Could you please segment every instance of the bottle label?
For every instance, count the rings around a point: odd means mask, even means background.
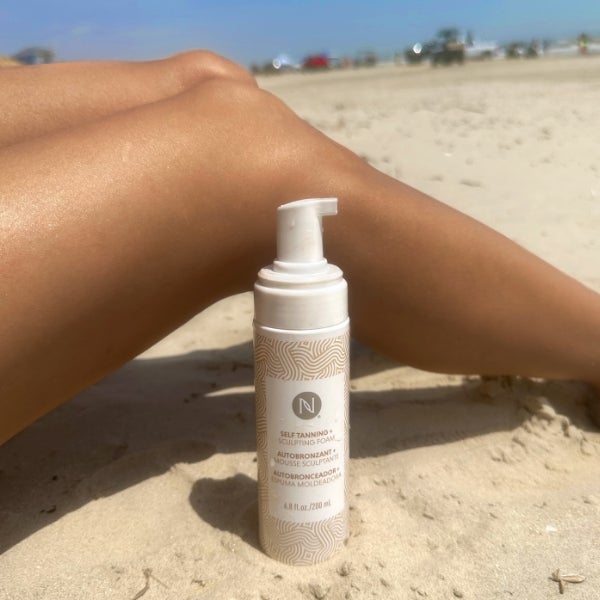
[[[271,377],[266,379],[268,477],[269,481],[268,509],[271,516],[294,523],[320,521],[335,515],[345,509],[345,374],[341,373],[331,377],[304,381],[286,381]]]
[[[329,557],[343,544],[348,535],[348,520],[346,494],[348,452],[349,324],[347,320],[338,326],[311,332],[288,332],[255,325],[255,377],[260,541],[267,554],[288,564],[313,564]]]

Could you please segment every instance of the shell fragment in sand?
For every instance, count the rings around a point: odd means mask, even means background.
[[[565,583],[580,583],[585,581],[585,576],[578,574],[561,574],[560,569],[556,569],[551,575],[551,579],[559,584],[559,590],[560,594],[564,594],[565,587]]]

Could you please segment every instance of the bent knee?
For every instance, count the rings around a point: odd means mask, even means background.
[[[255,79],[246,69],[230,60],[210,51],[202,50],[192,50],[178,54],[166,59],[177,71],[182,90],[187,90],[197,84],[213,79],[222,79],[235,81],[256,86]]]
[[[226,153],[229,161],[233,161],[238,167],[249,166],[252,173],[267,175],[291,169],[303,163],[302,156],[309,147],[308,142],[314,131],[279,99],[268,92],[243,82],[225,79],[211,79],[194,86],[176,99],[181,110],[189,115],[192,127],[200,127],[203,142],[214,141],[219,149],[218,154]],[[215,153],[213,160],[218,159]]]
[[[190,109],[196,112],[199,118],[206,116],[214,122],[219,123],[222,130],[232,130],[241,135],[245,132],[250,132],[258,139],[267,135],[281,141],[299,128],[307,126],[285,103],[267,91],[243,81],[224,78],[214,78],[201,82],[182,94]]]

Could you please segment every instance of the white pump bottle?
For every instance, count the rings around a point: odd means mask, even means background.
[[[323,256],[321,217],[337,214],[337,198],[298,200],[278,207],[277,259],[259,272],[255,290],[255,363],[259,504],[259,535],[262,547],[272,557],[290,564],[312,564],[327,559],[343,544],[348,534],[347,497],[349,353],[349,325],[347,301],[347,285],[339,268],[328,263]]]

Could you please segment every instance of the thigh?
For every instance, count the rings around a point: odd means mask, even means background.
[[[43,413],[128,360],[207,305],[250,284],[259,265],[273,259],[275,206],[292,198],[288,178],[304,166],[303,156],[314,131],[270,95],[247,83],[211,79],[177,96],[0,149],[0,290],[0,443]]]
[[[120,111],[161,100],[178,94],[208,79],[217,78],[229,79],[252,84],[253,80],[249,73],[231,61],[207,51],[191,51],[165,59],[145,62],[79,62],[0,69],[0,147],[9,145],[67,127],[72,127]]]

